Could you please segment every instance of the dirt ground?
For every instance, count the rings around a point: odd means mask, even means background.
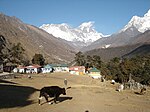
[[[31,74],[32,78],[31,79],[27,78],[27,75],[23,75],[18,77],[19,78],[4,80],[0,80],[0,112],[84,112],[88,110],[90,112],[150,112],[150,90],[148,87],[146,94],[144,95],[140,95],[134,93],[141,91],[139,90],[125,90],[121,92],[116,91],[117,84],[113,85],[111,85],[109,81],[104,82],[100,82],[100,80],[89,78],[91,77],[85,76],[86,75],[82,76],[71,75],[68,73],[53,73],[51,74]],[[64,81],[65,77],[68,81],[68,87],[72,87],[71,88],[67,89],[67,95],[61,95],[57,104],[50,104],[46,103],[45,99],[42,99],[42,105],[38,105],[39,89],[40,89],[45,86],[49,86],[56,85],[62,87],[64,87]],[[53,98],[49,98],[50,101]]]

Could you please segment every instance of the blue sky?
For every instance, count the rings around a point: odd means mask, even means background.
[[[15,16],[20,19],[25,23],[26,23],[40,27],[42,24],[49,23],[49,24],[54,23],[52,24],[66,23],[72,26],[72,27],[76,27],[80,25],[81,23],[91,21],[95,21],[94,26],[97,31],[102,33],[105,34],[111,34],[116,32],[123,28],[123,26],[127,24],[130,19],[135,15],[139,16],[143,16],[150,8],[150,0],[0,0],[0,12],[1,12],[9,16]]]

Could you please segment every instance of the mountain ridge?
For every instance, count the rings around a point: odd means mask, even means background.
[[[135,41],[132,41],[128,44],[123,46],[119,46],[104,48],[99,48],[91,50],[85,52],[86,55],[99,55],[103,61],[108,61],[116,57],[123,58],[129,58],[139,55],[143,55],[150,54],[150,49],[149,51],[150,45],[150,30],[147,31],[134,37],[133,40]]]
[[[72,60],[75,54],[75,49],[69,45],[65,43],[60,39],[57,38],[53,36],[41,29],[32,25],[26,24],[22,22],[22,21],[15,17],[5,16],[7,15],[1,14],[0,15],[0,34],[2,35],[8,40],[12,43],[16,43],[20,42],[25,50],[30,60],[31,60],[34,54],[37,53],[43,54],[47,62],[58,63],[64,63],[62,62],[68,63]]]
[[[36,53],[42,53],[45,57],[48,60],[52,62],[69,62],[74,58],[75,54],[78,50],[80,50],[87,53],[90,52],[98,52],[102,51],[105,56],[110,53],[114,54],[114,56],[118,56],[124,55],[128,53],[127,48],[131,50],[135,50],[134,49],[139,47],[139,45],[149,44],[150,42],[150,24],[146,24],[150,22],[150,10],[143,16],[145,17],[140,17],[134,16],[128,23],[125,27],[118,32],[111,35],[112,36],[105,37],[103,34],[99,33],[95,30],[93,26],[94,22],[91,22],[83,23],[79,26],[77,28],[73,28],[69,26],[69,25],[65,23],[61,24],[49,24],[43,25],[45,28],[51,26],[51,27],[55,32],[56,28],[62,32],[63,31],[68,32],[68,35],[75,35],[76,37],[76,38],[69,36],[67,40],[61,38],[62,34],[61,32],[60,34],[56,31],[56,34],[58,34],[61,36],[59,37],[55,37],[51,34],[50,34],[42,28],[38,28],[32,25],[26,24],[22,22],[22,21],[15,17],[10,17],[0,13],[0,34],[7,38],[9,40],[14,43],[19,42],[21,42],[24,48],[27,49],[27,54],[29,54],[30,59]],[[119,51],[120,53],[121,54],[115,55],[115,53],[117,54],[117,50],[124,50],[122,49],[126,49],[122,52],[123,51]],[[78,38],[79,35],[80,38]],[[111,51],[114,50],[114,52]]]
[[[145,31],[150,30],[150,10],[148,10],[148,11],[143,17],[133,16],[126,26],[120,31],[125,31],[126,30],[130,27],[134,26],[139,32],[144,33]]]
[[[123,46],[127,45],[131,43],[130,41],[134,41],[135,37],[139,35],[140,34],[142,34],[148,30],[150,30],[150,10],[148,10],[148,11],[143,17],[133,16],[129,22],[125,25],[123,29],[122,29],[116,33],[112,34],[112,35],[105,38],[101,38],[97,40],[88,46],[81,49],[82,51],[86,51],[94,49],[102,48],[115,47]],[[141,38],[141,42],[143,41]],[[136,44],[135,41],[134,43]]]
[[[78,46],[79,47],[80,45],[80,48],[84,46],[90,45],[93,42],[100,38],[105,37],[102,33],[98,33],[94,28],[93,26],[94,22],[90,22],[92,21],[88,22],[85,22],[78,26],[79,27],[73,28],[69,26],[69,25],[65,23],[59,24],[44,24],[41,26],[39,27],[42,29],[55,36],[56,37],[58,37],[66,40],[73,43],[74,46]]]
[[[58,24],[43,24],[40,28],[55,36],[56,37],[62,38],[68,41],[68,43],[73,45],[75,48],[79,48],[77,49],[83,51],[93,50],[91,49],[106,48],[111,47],[124,46],[130,43],[130,40],[134,40],[132,38],[138,35],[143,33],[148,30],[150,30],[150,10],[148,10],[148,11],[143,17],[133,16],[130,20],[122,29],[115,33],[111,35],[108,35],[106,36],[101,33],[97,32],[94,28],[94,22],[91,21],[82,23],[82,24],[75,28],[73,28],[66,23]]]

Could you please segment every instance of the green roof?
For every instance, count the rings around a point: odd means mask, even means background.
[[[88,71],[90,72],[99,72],[101,71],[96,68],[93,68]]]
[[[52,68],[52,66],[48,64],[43,67],[45,68]]]

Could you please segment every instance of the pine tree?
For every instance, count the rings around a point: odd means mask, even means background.
[[[78,66],[84,66],[86,63],[85,57],[83,53],[82,52],[78,52],[75,56],[75,60]]]
[[[37,64],[43,66],[45,64],[45,60],[42,54],[35,54],[33,57],[32,62],[33,64]]]

